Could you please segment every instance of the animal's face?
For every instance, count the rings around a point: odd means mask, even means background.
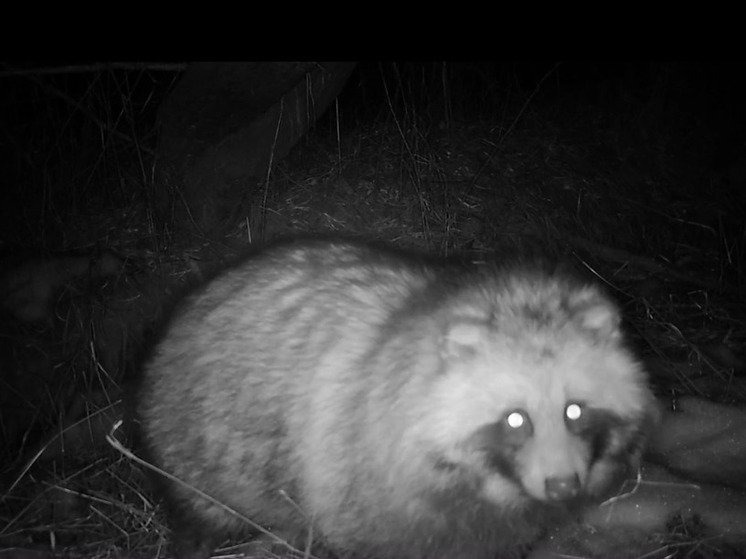
[[[446,454],[446,461],[466,468],[482,480],[482,497],[496,504],[518,506],[531,500],[554,503],[601,497],[617,488],[620,476],[635,466],[653,411],[653,400],[639,365],[621,343],[616,311],[604,301],[585,304],[555,320],[529,313],[491,322],[470,318],[450,323],[442,341],[443,371],[432,394],[434,409],[432,417],[433,437]]]
[[[483,465],[486,479],[498,477],[513,484],[520,493],[538,501],[551,502],[570,502],[587,498],[599,497],[616,487],[620,475],[626,474],[637,458],[641,439],[640,427],[635,420],[626,419],[608,410],[593,407],[588,401],[561,400],[530,412],[528,408],[515,407],[506,412],[496,421],[478,428],[468,439],[467,446]],[[487,492],[486,497],[502,502],[501,495],[490,496]]]

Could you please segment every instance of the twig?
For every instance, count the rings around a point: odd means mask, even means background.
[[[587,240],[580,237],[572,236],[570,242],[586,251],[596,254],[607,260],[622,263],[632,263],[650,272],[673,278],[677,280],[708,289],[715,289],[718,287],[717,283],[709,280],[703,280],[691,275],[679,271],[672,267],[660,263],[648,257],[637,255],[624,250],[606,246],[596,242]]]

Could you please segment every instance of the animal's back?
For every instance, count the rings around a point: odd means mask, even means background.
[[[425,289],[436,273],[421,261],[355,243],[319,241],[286,244],[253,258],[220,276],[184,302],[170,324],[167,336],[149,361],[138,394],[138,415],[147,448],[155,463],[191,486],[203,489],[217,500],[265,526],[283,526],[285,531],[304,528],[295,505],[282,496],[292,495],[303,468],[328,468],[327,462],[336,462],[327,449],[344,448],[346,443],[329,441],[328,437],[350,437],[344,430],[356,411],[347,408],[360,404],[361,383],[362,361],[393,316],[413,293]],[[166,481],[168,502],[183,532],[200,537],[200,519],[205,519],[211,528],[246,525],[217,506],[198,499],[192,491]],[[320,454],[321,464],[309,463],[308,455]],[[327,478],[327,471],[314,474]]]

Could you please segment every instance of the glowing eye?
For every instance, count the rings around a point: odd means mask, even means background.
[[[570,420],[575,421],[579,419],[582,415],[583,411],[580,405],[576,403],[572,403],[567,406],[565,412],[566,418]]]
[[[525,422],[525,419],[522,413],[515,411],[507,416],[506,420],[508,425],[513,428],[519,428],[523,426]]]

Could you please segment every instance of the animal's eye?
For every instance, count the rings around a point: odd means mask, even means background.
[[[533,429],[530,417],[526,411],[521,409],[515,409],[506,413],[494,422],[485,425],[475,431],[470,440],[474,447],[485,452],[490,455],[503,456],[522,446],[533,435]]]
[[[506,422],[508,426],[515,429],[520,428],[524,426],[526,422],[526,418],[522,411],[513,411],[508,414],[506,418]]]
[[[574,422],[579,420],[582,418],[584,411],[582,405],[578,403],[569,403],[565,409],[565,417],[566,421]]]
[[[503,433],[504,441],[510,444],[519,445],[525,443],[526,440],[532,436],[533,432],[533,427],[530,416],[525,410],[519,409],[515,409],[506,413],[501,422],[501,429]]]
[[[564,414],[564,422],[567,429],[572,433],[579,436],[592,432],[599,432],[599,430],[606,430],[605,425],[608,423],[602,419],[606,416],[595,408],[582,401],[566,402]]]

